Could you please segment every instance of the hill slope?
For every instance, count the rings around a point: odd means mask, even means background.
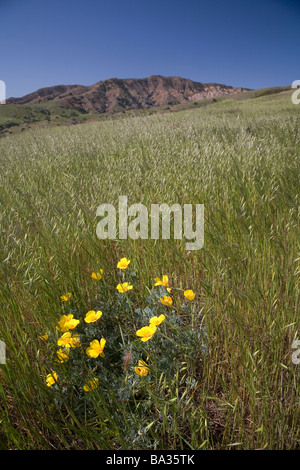
[[[242,92],[247,89],[239,87],[238,88],[214,83],[202,83],[179,77],[165,77],[158,75],[140,79],[122,79],[114,78],[98,82],[92,86],[70,85],[63,85],[40,89],[21,98],[10,98],[7,102],[8,104],[29,105],[53,101],[64,107],[76,109],[82,112],[91,113],[113,113],[128,109],[145,109],[160,106],[180,104]]]
[[[42,89],[23,98],[7,100],[7,103],[18,102],[18,104],[7,104],[4,106],[0,106],[0,138],[6,135],[12,134],[31,129],[54,126],[79,124],[81,123],[129,116],[133,114],[139,116],[156,113],[175,112],[213,105],[221,101],[229,101],[262,100],[269,97],[273,100],[279,98],[284,95],[290,100],[291,87],[274,87],[238,92],[230,92],[227,94],[200,99],[199,101],[189,101],[178,104],[157,106],[137,109],[133,108],[124,109],[120,108],[109,112],[87,112],[79,108],[64,105],[64,101],[59,98],[61,94],[67,93],[69,89],[80,87],[76,85],[67,87],[62,86]]]
[[[239,449],[300,450],[300,366],[292,363],[294,338],[299,338],[299,264],[300,122],[299,107],[292,103],[289,92],[266,95],[266,89],[262,97],[242,100],[218,99],[209,105],[207,100],[172,107],[163,115],[160,108],[97,116],[105,121],[75,126],[34,130],[0,140],[0,221],[1,233],[0,256],[0,339],[6,343],[8,362],[1,367],[0,448],[27,450],[121,449],[129,452],[192,449],[212,450]],[[174,216],[171,216],[171,240],[155,239],[101,240],[97,238],[97,206],[110,202],[117,210],[120,195],[128,195],[128,206],[139,202],[145,205],[150,216],[152,203],[189,204],[205,204],[204,246],[202,250],[187,252],[184,240],[174,239]],[[62,314],[73,313],[80,322],[78,333],[84,345],[85,315],[91,309],[104,311],[98,325],[91,323],[90,340],[95,339],[94,330],[106,339],[105,358],[87,360],[85,348],[70,348],[68,363],[61,363],[57,351],[56,324]],[[163,314],[167,317],[147,344],[136,339],[136,329],[148,323],[150,316]],[[154,277],[169,275],[173,308],[162,305],[158,297],[146,298],[153,288],[158,295],[162,286],[154,286]],[[118,293],[116,287],[121,280],[116,264],[124,255],[132,261],[125,277],[134,285],[128,296]],[[150,369],[147,377],[139,377],[134,368],[144,356]],[[99,379],[99,387],[86,394],[83,388],[89,376]],[[58,386],[46,387],[47,373],[57,372]],[[101,268],[105,277],[100,281],[92,280],[91,273]],[[196,294],[194,301],[186,301],[184,289],[192,289]],[[62,304],[60,295],[72,292],[70,302]],[[174,109],[183,106],[191,109],[174,113]],[[48,342],[40,337],[47,332]]]

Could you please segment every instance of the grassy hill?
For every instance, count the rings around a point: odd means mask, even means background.
[[[20,132],[30,129],[66,125],[73,125],[91,121],[100,121],[104,119],[113,119],[131,115],[141,116],[156,113],[175,112],[198,107],[202,107],[225,100],[242,101],[248,99],[253,99],[260,98],[271,95],[275,99],[279,93],[291,93],[291,87],[272,87],[255,90],[251,90],[213,98],[209,98],[182,104],[151,107],[148,109],[124,109],[118,112],[112,114],[100,113],[87,113],[75,108],[67,107],[61,105],[56,101],[36,103],[31,105],[9,104],[0,106],[0,137],[3,136]]]
[[[3,122],[30,120],[31,131],[6,136],[0,140],[1,188],[0,304],[1,308],[0,338],[7,344],[7,364],[1,367],[0,445],[4,449],[300,449],[300,367],[292,362],[292,342],[299,337],[299,203],[300,107],[292,104],[289,91],[279,89],[277,93],[258,90],[227,99],[190,104],[187,109],[177,108],[134,111],[75,126],[50,127],[58,121],[63,125],[84,116],[62,115],[70,111],[49,107],[50,116],[38,107],[0,107]],[[149,209],[153,203],[205,204],[205,239],[203,249],[188,253],[182,240],[99,240],[96,235],[96,208],[105,201],[118,207],[119,195],[127,195],[129,205],[140,201]],[[63,314],[72,314],[81,322],[72,333],[78,332],[82,347],[65,349],[69,360],[60,363],[57,355],[59,332],[55,327]],[[166,317],[150,340],[142,343],[135,333],[154,315]],[[164,287],[154,286],[154,279],[168,274],[172,307],[162,305],[159,299]],[[85,352],[91,340],[106,338],[105,357],[91,358]],[[89,310],[104,312],[99,321],[88,325],[83,319]],[[151,368],[143,378],[134,371],[140,359]],[[120,295],[115,287],[124,280],[132,283],[133,289]],[[123,256],[131,260],[128,270],[119,271],[116,264]],[[83,389],[87,381],[97,379],[99,387],[89,393]],[[193,301],[186,300],[182,292],[190,288],[197,294]],[[47,388],[46,378],[54,370],[58,379]],[[97,282],[90,274],[101,270],[103,278]],[[70,300],[62,302],[61,295],[72,293]],[[149,290],[159,294],[150,303]],[[47,332],[48,340],[40,339]]]

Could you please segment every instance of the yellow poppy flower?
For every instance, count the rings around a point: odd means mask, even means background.
[[[158,328],[154,325],[149,325],[151,326],[147,326],[143,327],[136,332],[136,335],[140,337],[141,337],[141,341],[145,342],[152,338],[153,335],[157,329]]]
[[[76,326],[80,323],[80,320],[73,319],[69,322],[68,323],[68,327],[69,329],[73,329],[77,327]]]
[[[196,294],[191,290],[185,290],[184,293],[185,298],[190,301],[194,300]]]
[[[161,303],[166,306],[171,306],[173,303],[172,298],[169,296],[165,296],[162,298],[160,298]]]
[[[74,317],[73,316],[72,314],[68,315],[63,315],[58,323],[58,329],[59,329],[63,332],[65,332],[69,329],[67,324],[69,320],[70,320]]]
[[[66,302],[71,298],[72,294],[71,293],[67,293],[61,296],[61,300]]]
[[[66,362],[69,359],[69,350],[67,350],[68,352],[65,353],[62,349],[59,349],[57,352],[58,359],[60,363]]]
[[[80,339],[79,335],[77,334],[76,334],[72,337],[71,338],[70,343],[69,343],[72,348],[79,347],[81,346]]]
[[[155,316],[150,319],[150,325],[154,325],[157,326],[161,324],[165,319],[165,315],[161,314],[159,317]]]
[[[45,341],[47,341],[49,339],[49,335],[47,333],[44,335],[39,337]]]
[[[137,375],[144,377],[148,375],[149,371],[149,368],[145,362],[141,360],[139,360],[139,367],[135,367],[134,369]]]
[[[48,387],[52,386],[56,381],[58,377],[57,373],[54,371],[52,371],[52,374],[48,374],[46,378],[46,383]]]
[[[163,275],[163,277],[161,281],[159,278],[155,278],[155,286],[157,286],[161,285],[167,288],[169,284],[168,276],[167,275]]]
[[[89,346],[86,350],[86,353],[89,357],[96,358],[100,355],[101,357],[105,357],[105,355],[103,352],[104,346],[105,348],[106,341],[103,337],[100,341],[100,342],[97,340],[93,340],[90,344],[90,348]]]
[[[103,272],[103,269],[100,269],[99,272],[92,272],[91,277],[96,280],[101,280]]]
[[[100,311],[95,312],[95,311],[91,310],[93,311],[88,311],[85,317],[85,322],[87,323],[91,323],[95,322],[102,316],[102,312]]]
[[[130,283],[126,282],[122,284],[118,284],[117,289],[120,293],[123,293],[127,291],[132,289],[133,287]]]
[[[94,378],[94,379],[90,381],[86,384],[84,385],[83,389],[85,392],[89,392],[93,390],[94,389],[98,388],[99,384],[99,382],[98,378]]]
[[[71,329],[74,329],[80,322],[80,320],[76,320],[72,314],[67,314],[69,315],[63,315],[58,323],[59,327],[62,332],[66,332]]]
[[[71,332],[66,332],[59,338],[57,342],[58,346],[71,347],[71,344],[70,344],[72,336]]]
[[[127,258],[123,258],[118,262],[117,267],[119,269],[126,269],[130,263],[130,259],[129,261]]]

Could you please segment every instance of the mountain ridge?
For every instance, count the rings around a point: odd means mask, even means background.
[[[19,98],[9,98],[6,104],[31,105],[53,101],[66,108],[72,108],[85,113],[113,113],[131,109],[147,109],[159,106],[170,106],[237,93],[250,90],[243,87],[234,87],[222,84],[197,82],[184,78],[176,76],[165,77],[160,75],[152,75],[145,78],[127,78],[123,79],[113,78],[97,82],[91,86],[77,85],[59,85],[42,88]]]

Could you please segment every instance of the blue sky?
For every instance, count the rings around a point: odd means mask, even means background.
[[[224,83],[228,85],[256,88],[280,85],[288,85],[300,78],[299,42],[300,22],[300,0],[213,0],[47,0],[0,0],[0,34],[1,46],[0,79],[6,82],[8,96],[21,96],[42,87],[63,84],[79,84],[88,85],[111,77],[128,78],[140,78],[155,74],[167,76],[180,76],[197,81]]]

